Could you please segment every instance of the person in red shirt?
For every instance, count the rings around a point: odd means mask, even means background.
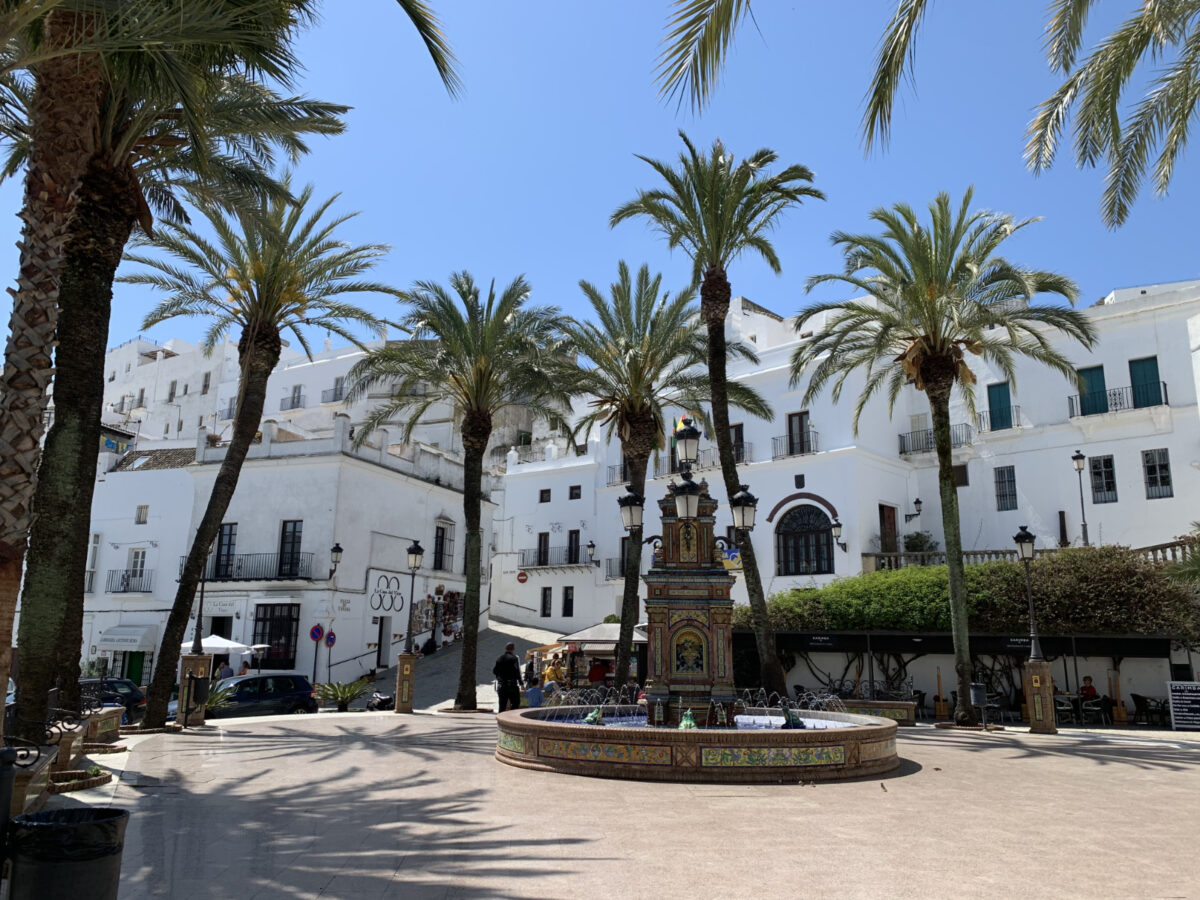
[[[594,659],[588,671],[587,678],[591,687],[604,687],[607,672],[607,668],[600,659]]]

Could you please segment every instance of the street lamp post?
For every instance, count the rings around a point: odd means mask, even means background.
[[[1024,565],[1030,621],[1030,661],[1044,661],[1037,631],[1034,605],[1032,595],[1030,572],[1030,565],[1034,555],[1034,543],[1037,537],[1027,530],[1027,526],[1022,525],[1013,539],[1017,545],[1018,556]]]
[[[675,434],[677,456],[679,461],[681,483],[674,486],[673,490],[678,518],[693,519],[697,517],[701,490],[699,485],[694,482],[691,468],[698,458],[700,432],[692,423],[691,418],[685,417],[682,421],[682,427]]]
[[[1034,546],[1036,538],[1023,524],[1013,539],[1016,544],[1018,557],[1024,566],[1030,622],[1030,656],[1025,665],[1025,689],[1031,733],[1057,734],[1052,678],[1049,664],[1043,656],[1037,630],[1030,575],[1030,565],[1035,553]]]
[[[1090,546],[1089,541],[1083,490],[1082,485],[1082,476],[1086,461],[1086,457],[1081,451],[1077,450],[1071,457],[1077,474],[1079,489],[1079,495],[1081,511],[1081,526],[1082,542],[1085,547]]]
[[[415,576],[422,564],[423,558],[423,550],[417,539],[407,548],[408,564],[410,571],[410,588],[408,618],[406,632],[405,653],[410,655],[413,651],[413,618],[416,601],[415,592]]]

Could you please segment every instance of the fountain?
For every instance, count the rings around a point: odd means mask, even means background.
[[[671,482],[668,495],[659,502],[663,534],[651,539],[656,546],[651,567],[645,577],[649,668],[644,701],[616,690],[570,692],[557,705],[508,711],[497,716],[499,735],[495,755],[499,761],[518,767],[571,774],[646,780],[721,782],[765,782],[822,780],[879,774],[898,767],[895,721],[844,712],[837,698],[808,694],[796,703],[762,692],[737,694],[733,680],[731,587],[735,580],[725,568],[719,544],[726,538],[714,536],[716,502],[705,482],[695,483],[685,461],[680,483]],[[744,487],[734,498],[735,513],[749,509],[751,527],[754,499]],[[640,515],[641,498],[632,493],[622,500],[623,512],[635,505]]]

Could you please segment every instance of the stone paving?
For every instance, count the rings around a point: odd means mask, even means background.
[[[149,898],[458,898],[637,897],[698,899],[714,897],[1200,897],[1200,861],[1193,839],[1200,825],[1200,745],[1186,741],[1078,733],[1045,738],[1012,730],[993,734],[941,732],[926,726],[901,731],[902,769],[892,777],[819,785],[729,786],[642,784],[532,773],[495,763],[492,719],[426,714],[350,713],[224,721],[203,733],[138,738],[120,779],[105,789],[54,798],[54,804],[109,803],[132,810],[123,867],[122,900]]]

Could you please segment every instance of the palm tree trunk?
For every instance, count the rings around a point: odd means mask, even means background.
[[[202,571],[236,488],[242,465],[260,425],[269,377],[279,359],[282,345],[277,331],[265,328],[257,332],[244,332],[239,342],[241,384],[231,440],[185,562],[174,601],[165,629],[148,695],[145,723],[148,727],[160,727],[164,724],[170,695],[173,688],[186,626]]]
[[[701,289],[701,311],[707,327],[707,346],[712,418],[727,498],[732,497],[740,487],[729,424],[726,366],[727,354],[725,325],[732,290],[722,267],[710,266],[705,273]],[[787,697],[786,678],[778,657],[774,632],[771,626],[761,578],[749,532],[739,529],[735,533],[752,614],[759,658],[762,686],[768,691]]]
[[[491,417],[485,413],[469,412],[464,416],[462,429],[464,453],[463,507],[466,526],[465,559],[466,590],[464,600],[462,654],[454,708],[460,710],[475,710],[477,706],[476,688],[477,676],[478,623],[480,607],[482,474],[484,454],[492,429]]]
[[[74,192],[93,150],[103,72],[96,55],[64,57],[39,64],[30,112],[30,153],[25,176],[17,287],[10,290],[13,300],[0,394],[0,680],[6,681],[11,665],[12,633],[28,533],[52,369],[51,356],[56,328],[58,283],[67,223],[74,204]],[[80,17],[59,12],[47,17],[43,37],[46,46],[66,46],[80,37]]]
[[[954,481],[949,403],[951,383],[931,383],[926,381],[926,390],[929,397],[934,438],[938,461],[938,476],[949,584],[949,597],[957,689],[957,705],[954,713],[955,721],[961,725],[972,725],[976,722],[974,711],[970,704],[970,685],[972,676],[965,580],[957,492]]]
[[[104,365],[114,276],[137,215],[136,187],[128,167],[113,168],[93,159],[82,182],[66,248],[59,294],[58,346],[55,356],[55,417],[42,454],[33,506],[35,513],[30,534],[19,634],[22,736],[32,740],[43,731],[49,688],[59,686],[58,708],[78,711],[85,573],[104,390]]]
[[[619,691],[628,683],[633,653],[633,634],[640,612],[640,570],[643,534],[642,525],[629,530],[624,566],[624,585],[621,608],[619,636],[614,683]],[[644,496],[649,452],[638,454],[636,450],[631,450],[635,455],[625,455],[625,446],[623,442],[623,461],[625,468],[626,483],[633,492]]]

